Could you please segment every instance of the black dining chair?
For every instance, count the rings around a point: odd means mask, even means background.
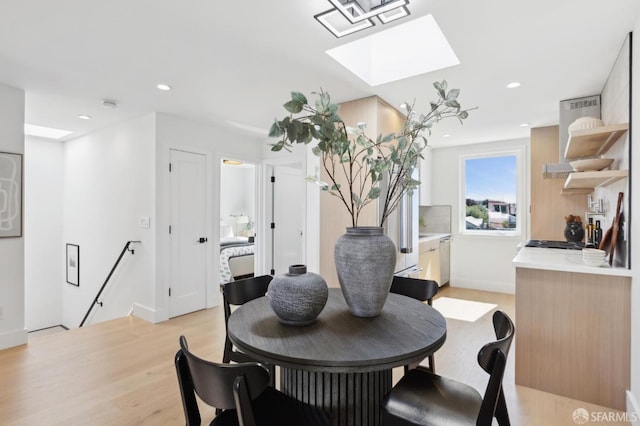
[[[239,362],[256,362],[256,360],[245,354],[237,350],[233,345],[228,336],[228,321],[231,314],[231,306],[238,306],[260,297],[265,296],[269,285],[273,277],[269,275],[262,275],[260,276],[248,278],[221,284],[221,292],[223,296],[223,304],[225,319],[225,340],[222,363]],[[272,364],[268,366],[271,376],[272,385],[275,379],[275,368]]]
[[[211,422],[209,426],[330,426],[332,417],[323,410],[304,403],[282,393],[269,385],[270,380],[268,368],[256,362],[235,364],[214,363],[200,358],[189,351],[186,338],[182,335],[179,340],[180,347],[175,357],[175,364],[185,417],[187,426],[200,425],[202,421],[196,396],[203,402],[220,410]]]
[[[506,362],[515,331],[513,323],[503,311],[496,311],[493,315],[493,324],[497,340],[485,344],[478,353],[478,364],[490,375],[484,397],[474,388],[465,384],[418,369],[411,370],[394,386],[383,402],[383,425],[388,426],[413,425],[467,425],[490,426],[495,416],[500,426],[510,425],[506,403],[502,387],[502,383]]]
[[[398,294],[413,298],[423,302],[426,301],[431,307],[433,297],[437,294],[439,287],[436,281],[432,280],[419,279],[406,277],[394,276],[392,281],[392,285],[390,291],[392,293]],[[435,373],[435,363],[434,356],[433,354],[428,357],[429,366],[420,366],[420,368],[427,368],[430,372]],[[417,367],[418,364],[405,366],[405,374],[411,369]]]

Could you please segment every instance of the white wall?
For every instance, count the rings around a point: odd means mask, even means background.
[[[61,323],[69,328],[78,326],[127,240],[141,240],[142,244],[133,246],[136,254],[126,253],[101,298],[105,306],[95,308],[87,323],[94,323],[127,315],[133,305],[133,314],[153,322],[166,320],[168,248],[168,160],[170,147],[206,153],[208,161],[208,193],[213,194],[207,204],[210,241],[217,241],[219,214],[219,184],[221,158],[231,157],[261,163],[261,143],[246,136],[162,114],[152,114],[122,123],[65,143],[57,152],[55,142],[34,140],[30,146],[32,152],[30,182],[32,211],[29,220],[34,228],[30,242],[29,303],[31,314],[44,302],[47,308],[31,316],[30,330]],[[65,282],[65,243],[79,244],[80,248],[80,287],[75,287]],[[218,304],[218,258],[219,247],[214,243],[209,245],[211,263],[208,267],[208,307]],[[60,196],[57,213],[43,215],[39,205],[46,203],[51,208],[57,208],[48,200]],[[144,216],[150,216],[150,228],[140,228],[139,219]],[[53,225],[58,220],[58,236]],[[59,166],[57,178],[54,162]]]
[[[432,149],[432,205],[452,205],[451,281],[451,286],[507,293],[515,293],[515,272],[511,262],[516,253],[516,246],[522,241],[526,240],[526,232],[528,225],[528,214],[529,192],[528,187],[529,139],[516,140]],[[506,150],[520,150],[521,165],[524,169],[522,182],[518,189],[522,202],[519,206],[522,234],[518,236],[499,236],[465,235],[461,233],[459,218],[464,196],[461,192],[461,155],[496,153]]]
[[[640,211],[640,192],[636,189],[640,187],[640,149],[637,148],[640,142],[640,67],[637,62],[640,57],[640,19],[634,27],[633,50],[632,83],[632,146],[636,146],[632,150],[632,156],[631,160],[632,166],[635,170],[631,175],[631,188],[635,188],[631,202],[631,210],[636,219],[631,221],[631,267],[633,272],[631,294],[631,394],[637,406],[627,408],[640,414],[640,407],[637,403],[640,402],[640,223],[638,219]],[[640,424],[638,420],[634,425]]]
[[[24,237],[18,238],[0,238],[0,309],[2,313],[0,320],[0,349],[18,345],[26,343],[27,338],[24,319]],[[0,151],[12,153],[24,154],[24,128],[25,98],[24,91],[0,84]],[[25,231],[23,221],[23,236]]]
[[[101,298],[105,306],[96,308],[88,320],[88,324],[126,316],[134,303],[152,306],[155,286],[154,266],[155,256],[155,114],[145,116],[118,124],[65,143],[63,247],[68,243],[80,245],[80,283],[78,287],[66,283],[64,272],[61,281],[63,292],[63,324],[68,327],[77,327],[128,240],[141,240],[141,244],[135,246],[135,255],[125,254]],[[139,228],[139,218],[143,216],[151,216],[151,228]]]
[[[625,123],[629,121],[629,91],[630,87],[629,58],[630,53],[629,44],[629,39],[626,39],[611,70],[608,78],[603,88],[601,96],[601,118],[606,123]],[[628,266],[629,262],[627,250],[629,238],[628,232],[627,219],[629,208],[629,179],[621,179],[615,183],[595,189],[592,195],[594,200],[602,199],[605,212],[602,216],[595,216],[593,220],[601,220],[601,226],[605,231],[612,225],[616,215],[618,195],[619,191],[625,194],[621,208],[624,221],[622,225],[624,244],[620,244],[616,249],[614,262],[621,266]],[[629,170],[629,132],[617,141],[606,153],[606,157],[614,159],[611,169]]]
[[[236,228],[236,215],[242,214],[248,216],[252,222],[255,222],[256,216],[256,180],[255,167],[247,165],[226,165],[222,164],[221,168],[220,189],[220,217],[226,224],[231,225],[234,231],[234,235],[238,235],[247,224],[239,224]]]
[[[65,262],[62,230],[63,224],[63,184],[64,146],[62,142],[31,137],[26,137],[25,142],[25,167],[24,171],[25,193],[25,212],[24,217],[25,229],[25,318],[26,328],[31,331],[62,324],[63,302],[62,298]]]
[[[165,114],[156,114],[156,135],[157,150],[156,155],[156,207],[158,214],[156,223],[157,251],[156,273],[158,280],[154,300],[155,309],[152,320],[156,322],[168,319],[168,296],[169,238],[168,233],[170,204],[169,193],[169,176],[168,169],[170,148],[204,154],[207,158],[207,193],[212,195],[207,202],[207,232],[209,243],[207,247],[207,258],[211,259],[207,273],[207,307],[216,306],[219,302],[219,245],[220,197],[220,166],[222,158],[234,158],[257,164],[261,163],[263,138],[259,139],[253,138],[242,132],[235,132],[217,127],[202,124]],[[262,174],[259,167],[256,171],[259,180]],[[261,233],[263,229],[257,228],[255,232]]]

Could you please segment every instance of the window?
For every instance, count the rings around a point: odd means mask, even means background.
[[[518,175],[519,157],[518,153],[501,153],[491,155],[468,157],[462,157],[463,175],[463,187],[464,200],[462,212],[462,219],[464,224],[461,228],[467,233],[514,235],[519,234],[520,228],[520,221],[518,217]]]

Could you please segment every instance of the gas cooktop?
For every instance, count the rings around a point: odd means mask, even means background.
[[[526,243],[525,247],[549,248],[564,249],[576,250],[580,250],[584,248],[584,243],[580,242],[557,241],[543,240],[530,240]]]

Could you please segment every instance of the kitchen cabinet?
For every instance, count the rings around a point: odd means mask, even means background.
[[[419,278],[433,280],[440,284],[441,280],[440,257],[440,238],[435,238],[437,239],[423,240],[419,241],[419,263],[420,271]]]
[[[450,263],[451,237],[449,236],[440,239],[439,246],[440,268],[440,281],[438,281],[438,285],[442,286],[450,282]]]
[[[515,384],[623,411],[626,406],[626,391],[629,387],[630,368],[631,286],[631,271],[622,268],[592,267],[582,265],[580,252],[573,254],[574,250],[557,250],[538,248],[522,248],[514,261],[516,268],[516,323],[518,327],[515,350]]]

